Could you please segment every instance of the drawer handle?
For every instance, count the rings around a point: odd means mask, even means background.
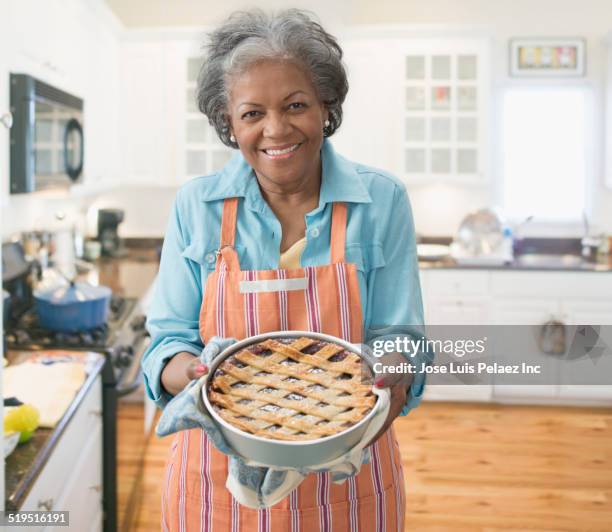
[[[100,410],[91,410],[90,409],[89,414],[97,417],[102,417],[102,411]]]
[[[47,511],[51,511],[53,507],[54,502],[52,498],[51,499],[41,500],[38,501],[38,507],[39,509],[43,509]]]
[[[95,485],[93,486],[89,486],[89,489],[92,490],[93,490],[99,493],[102,490],[102,486],[100,485]]]

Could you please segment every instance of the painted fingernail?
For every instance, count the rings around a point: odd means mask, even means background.
[[[377,377],[374,382],[374,385],[377,387],[384,387],[385,382],[384,377]]]
[[[196,372],[201,373],[207,372],[208,368],[206,365],[202,364],[201,364],[197,366],[196,367]]]

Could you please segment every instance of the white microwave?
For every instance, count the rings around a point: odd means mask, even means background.
[[[49,189],[68,188],[82,179],[84,157],[83,100],[25,74],[10,74],[10,87],[11,111],[13,115],[13,125],[10,131],[10,194],[26,193]]]

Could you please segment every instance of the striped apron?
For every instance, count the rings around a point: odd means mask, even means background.
[[[370,448],[371,462],[362,466],[360,473],[341,484],[333,484],[329,473],[311,474],[288,496],[270,508],[257,510],[240,505],[225,487],[228,470],[228,458],[214,447],[201,429],[181,431],[174,436],[168,456],[162,499],[162,529],[169,531],[262,532],[273,531],[309,532],[322,531],[337,532],[404,531],[405,493],[398,445],[392,427]],[[241,270],[237,254],[234,249],[238,198],[227,198],[224,203],[221,230],[221,245],[215,271],[210,274],[206,282],[200,314],[200,332],[204,344],[213,336],[241,339],[257,334],[281,330],[305,330],[333,335],[354,343],[362,342],[362,314],[356,265],[344,263],[347,211],[346,204],[333,203],[331,234],[331,264],[297,269]],[[303,279],[297,282],[302,288],[288,287],[293,283],[272,283],[273,291],[240,292],[240,283],[244,281],[282,280]]]

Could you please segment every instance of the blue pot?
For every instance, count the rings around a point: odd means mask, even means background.
[[[68,286],[63,286],[34,292],[34,296],[39,320],[41,326],[50,330],[60,332],[76,332],[89,330],[103,325],[107,322],[110,300],[112,292],[107,286],[94,286],[87,283],[72,283]]]

